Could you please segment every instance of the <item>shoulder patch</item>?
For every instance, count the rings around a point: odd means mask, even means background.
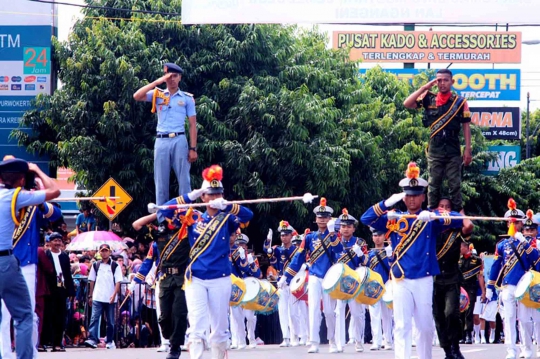
[[[183,91],[184,94],[188,96],[192,97],[195,96],[191,93]]]

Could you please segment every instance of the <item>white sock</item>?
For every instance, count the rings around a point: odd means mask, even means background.
[[[494,342],[495,338],[495,328],[490,328],[490,335],[489,342],[492,343]]]
[[[474,330],[476,336],[480,331],[480,324],[476,324],[478,325],[474,325]]]
[[[483,338],[485,338],[485,330],[480,330],[480,336],[481,340]]]

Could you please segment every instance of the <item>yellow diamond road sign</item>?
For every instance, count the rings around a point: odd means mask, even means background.
[[[101,186],[93,195],[93,197],[103,197],[103,199],[91,200],[95,205],[109,220],[113,220],[133,199],[113,178],[109,178],[104,185]],[[111,197],[117,197],[116,199],[112,199]]]

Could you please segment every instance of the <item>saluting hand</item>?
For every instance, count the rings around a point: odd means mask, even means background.
[[[168,73],[158,79],[157,81],[156,79],[157,85],[159,85],[165,83],[167,79],[169,79],[172,75],[172,73]]]
[[[437,85],[437,79],[434,79],[432,80],[422,87],[422,88],[424,91],[428,91],[433,87]]]

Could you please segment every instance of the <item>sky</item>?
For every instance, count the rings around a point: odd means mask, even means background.
[[[518,106],[524,111],[526,107],[527,92],[530,92],[530,109],[532,110],[540,108],[540,69],[537,62],[540,57],[540,45],[528,45],[522,44],[522,64],[483,64],[479,65],[453,64],[450,69],[521,69],[521,101],[475,101],[470,106],[485,107]],[[74,6],[58,5],[58,36],[61,41],[67,40],[71,29],[77,18],[81,16],[79,7]],[[329,48],[331,45],[331,37],[332,31],[372,31],[376,30],[385,31],[403,31],[403,26],[369,26],[347,25],[326,25],[322,24],[317,26],[319,30],[328,34]],[[510,27],[508,31],[522,31],[522,41],[535,40],[540,40],[540,27]],[[495,31],[495,27],[477,27],[473,28],[461,27],[441,27],[433,27],[433,31]],[[384,68],[403,68],[401,63],[380,65]],[[377,65],[376,63],[363,63],[360,68],[369,68]],[[73,4],[84,4],[84,0],[63,0]],[[415,64],[415,68],[427,68],[427,63]],[[428,27],[417,26],[416,31],[428,31]],[[432,64],[432,68],[445,67],[449,64]],[[498,31],[506,31],[505,26],[499,26]]]

